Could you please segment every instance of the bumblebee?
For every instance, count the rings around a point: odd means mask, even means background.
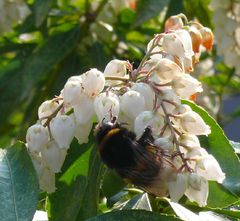
[[[154,140],[152,133],[151,128],[147,127],[141,137],[137,141],[135,133],[131,132],[114,118],[111,122],[104,123],[104,120],[95,127],[95,134],[101,159],[109,168],[113,169],[128,183],[134,184],[149,193],[155,196],[166,196],[168,191],[167,182],[169,179],[169,174],[177,170],[172,163],[165,157],[162,149],[153,145]]]

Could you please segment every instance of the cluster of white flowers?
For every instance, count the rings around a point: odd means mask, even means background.
[[[0,3],[0,33],[8,32],[11,31],[13,24],[15,24],[22,21],[30,14],[30,10],[26,3],[22,0],[1,0]]]
[[[211,132],[209,127],[203,120],[200,115],[195,112],[188,106],[180,103],[182,98],[189,99],[202,90],[201,83],[189,74],[193,69],[200,51],[194,52],[195,43],[191,34],[192,27],[183,28],[182,15],[170,17],[166,24],[166,32],[155,36],[148,45],[147,52],[138,68],[134,70],[130,62],[115,59],[110,61],[103,72],[96,69],[91,69],[82,75],[69,77],[60,95],[52,100],[46,101],[40,106],[38,111],[39,121],[28,129],[26,139],[28,148],[38,175],[41,188],[51,193],[55,190],[54,173],[60,171],[70,144],[75,136],[80,143],[87,143],[95,118],[99,122],[111,120],[114,115],[120,123],[127,123],[126,127],[136,133],[137,138],[141,137],[146,127],[150,127],[155,140],[154,144],[162,150],[164,156],[171,156],[163,165],[161,169],[161,184],[169,193],[172,200],[177,201],[185,194],[191,201],[195,201],[201,206],[206,205],[208,193],[208,180],[214,180],[221,183],[225,177],[216,159],[200,146],[197,135],[207,135]],[[207,45],[212,44],[212,38],[208,38],[210,31],[203,27],[208,32],[196,28],[195,33],[201,34],[201,41],[196,44]],[[206,33],[208,41],[204,38]]]
[[[211,7],[214,12],[213,18],[215,30],[214,29],[215,38],[217,45],[217,51],[218,55],[224,56],[224,62],[230,67],[234,67],[237,75],[240,75],[240,65],[239,61],[240,57],[240,3],[236,1],[230,0],[226,0],[222,2],[217,0],[211,0]]]

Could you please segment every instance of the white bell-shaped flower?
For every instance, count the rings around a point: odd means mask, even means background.
[[[93,123],[92,121],[89,121],[85,124],[78,124],[75,132],[75,136],[77,139],[79,144],[88,143],[89,137],[89,135],[91,131]]]
[[[57,116],[51,120],[50,124],[50,128],[52,136],[60,148],[64,148],[68,149],[71,142],[74,136],[75,131],[76,127],[74,120],[73,121],[72,117],[65,115],[59,115],[61,116]]]
[[[26,136],[26,139],[28,146],[30,152],[40,152],[47,144],[49,137],[48,131],[47,128],[46,128],[40,124],[35,124],[28,128]]]
[[[198,92],[202,92],[203,91],[201,83],[199,81],[188,74],[186,74],[182,73],[182,74],[177,76],[177,77],[173,79],[172,83],[172,87],[175,92],[182,98],[187,98],[187,99],[192,95]]]
[[[81,75],[82,79],[82,85],[84,89],[84,91],[88,96],[93,97],[97,96],[104,88],[105,82],[105,78],[103,73],[98,70],[94,68],[92,69],[91,69],[85,73]]]
[[[78,124],[84,124],[88,123],[95,114],[94,110],[94,106],[93,102],[94,102],[92,98],[84,94],[82,94],[79,100],[78,104],[73,106],[74,112],[75,117]]]
[[[30,156],[35,170],[38,178],[39,180],[42,175],[44,168],[44,164],[42,159],[41,156],[33,153],[30,153]]]
[[[52,140],[50,141],[49,141],[46,147],[41,151],[42,157],[42,158],[50,169],[51,169],[52,172],[57,173],[61,171],[61,168],[63,164],[66,157],[67,151],[65,148],[59,148],[58,144],[53,140]]]
[[[53,193],[55,190],[56,189],[55,184],[55,173],[51,171],[48,167],[44,167],[43,172],[39,180],[39,182],[40,188],[48,193]]]
[[[178,173],[176,179],[177,180],[171,181],[168,184],[169,188],[169,192],[171,200],[174,202],[178,202],[178,201],[184,194],[188,186],[188,174],[182,173]]]
[[[38,111],[38,115],[39,119],[46,117],[48,117],[50,115],[58,108],[59,104],[55,101],[51,100],[48,100],[44,102],[39,106]],[[44,122],[43,120],[42,122]]]
[[[171,152],[174,150],[174,146],[172,140],[171,141],[170,137],[159,137],[161,138],[156,138],[158,139],[154,140],[154,145],[155,145],[160,148],[164,150],[164,151]]]
[[[127,61],[115,59],[113,60],[111,60],[106,66],[104,72],[103,72],[105,76],[115,76],[124,77],[126,75],[127,71]]]
[[[145,101],[145,105],[147,110],[153,110],[154,102],[155,98],[155,94],[153,90],[148,84],[140,82],[141,83],[137,83],[132,86],[131,89],[132,90],[139,92],[141,96],[143,96]]]
[[[79,98],[83,92],[82,84],[82,80],[81,76],[73,76],[69,78],[64,87],[62,93],[63,99],[66,104],[71,105],[76,105],[78,102]]]
[[[151,53],[152,51],[152,55],[149,56],[153,59],[160,59],[162,58],[162,54],[160,53],[162,50],[163,49],[159,46],[156,46],[152,49]],[[153,47],[153,43],[156,43],[155,39],[153,39],[148,43],[147,48],[147,52],[149,52],[149,50]]]
[[[163,59],[158,59],[158,61],[154,68],[153,74],[156,74],[159,79],[159,83],[164,83],[172,81],[177,75],[182,74],[182,70],[181,69],[176,63],[171,60],[167,58],[161,58]],[[150,61],[147,62],[151,62],[151,59]],[[157,81],[156,83],[158,83]]]
[[[190,106],[183,104],[179,104],[181,105],[177,105],[173,113],[176,114],[182,114],[188,111],[191,111],[192,110]]]
[[[129,118],[134,119],[142,112],[145,110],[146,110],[145,104],[145,100],[144,98],[139,92],[130,90],[132,91],[128,91],[120,97],[120,107],[124,114],[128,116]]]
[[[104,117],[106,121],[110,121],[112,116],[118,116],[120,109],[118,96],[113,93],[109,92],[105,92],[100,94],[95,98],[94,103],[94,108],[97,115],[98,119],[99,122],[103,120]]]
[[[211,133],[210,127],[204,122],[200,115],[193,111],[189,111],[181,115],[179,115],[180,119],[180,123],[184,132],[194,135],[207,135]]]
[[[225,172],[224,174],[219,164],[215,158],[212,155],[208,154],[204,156],[203,156],[197,161],[195,169],[197,174],[201,175],[203,177],[208,180],[217,181],[218,183],[222,183],[225,178]]]
[[[177,30],[173,32],[168,33],[164,35],[162,45],[164,50],[168,53],[172,55],[176,56],[180,58],[184,58],[186,57],[191,58],[194,54],[193,50],[192,49],[192,42],[190,34],[189,35],[188,31],[181,29],[182,30]]]
[[[167,19],[165,23],[165,32],[167,32],[171,30],[177,30],[182,28],[183,26],[184,25],[180,16],[174,15],[176,16],[172,16]]]
[[[202,207],[207,205],[207,201],[209,190],[208,185],[208,181],[204,178],[200,176],[195,173],[190,173],[188,179],[188,185],[189,183],[187,190],[185,191],[185,195],[187,196],[190,201],[194,201],[198,203],[198,205]]]
[[[134,130],[138,139],[141,137],[146,127],[150,126],[152,133],[154,136],[158,136],[160,134],[161,130],[164,125],[164,118],[160,115],[151,111],[146,111],[142,112],[136,117],[134,125]]]

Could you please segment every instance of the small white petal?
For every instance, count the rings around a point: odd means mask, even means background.
[[[211,133],[210,127],[204,122],[200,115],[193,111],[189,111],[181,115],[178,116],[181,116],[180,121],[182,127],[185,132],[194,135],[207,135]]]
[[[145,101],[146,109],[148,110],[152,110],[154,105],[155,95],[154,91],[153,90],[148,84],[144,83],[137,83],[135,84],[131,87],[131,91],[132,90],[139,92],[141,96],[143,96]]]
[[[92,128],[93,122],[89,121],[88,123],[84,124],[78,124],[75,132],[75,136],[77,139],[79,144],[88,143],[89,138],[89,134],[90,134]]]
[[[76,126],[72,117],[65,115],[61,115],[52,119],[50,123],[50,129],[53,137],[55,141],[56,141],[60,148],[69,148],[69,146],[74,136]]]
[[[169,193],[172,201],[174,202],[178,202],[178,201],[184,194],[188,186],[188,175],[184,173],[178,173],[175,181],[172,181],[168,183],[169,187]]]
[[[134,119],[142,112],[145,110],[146,110],[145,101],[144,97],[138,92],[134,91],[129,91],[124,94],[123,95],[120,99],[120,106],[122,110],[129,118]]]
[[[48,141],[49,136],[48,134],[48,130],[43,126],[39,124],[35,124],[28,128],[26,136],[26,139],[28,146],[30,152],[40,152],[46,145]]]
[[[206,179],[194,173],[193,173],[189,175],[189,177],[188,181],[189,185],[185,193],[186,197],[187,196],[190,201],[194,201],[198,203],[198,205],[202,207],[207,205],[207,199],[209,190],[208,185],[208,183]]]
[[[93,99],[88,96],[84,94],[82,94],[79,100],[79,102],[78,104],[73,106],[74,112],[75,117],[78,124],[84,124],[88,123],[95,114],[94,110]]]
[[[155,145],[158,147],[164,149],[162,150],[170,151],[170,152],[174,150],[174,146],[173,143],[169,137],[159,137],[161,138],[157,138],[154,142],[154,146]]]
[[[95,98],[94,103],[94,108],[98,118],[99,123],[104,118],[107,120],[105,121],[110,121],[112,116],[118,117],[119,111],[120,111],[119,102],[118,96],[110,92],[105,92],[100,94]]]
[[[39,106],[38,111],[38,115],[39,119],[46,117],[50,115],[57,109],[59,105],[56,101],[48,100],[44,102]],[[43,123],[45,122],[43,121],[42,121]]]
[[[63,99],[65,103],[69,105],[73,105],[77,104],[80,97],[83,92],[82,85],[82,80],[81,76],[74,76],[70,78],[69,78],[64,87],[62,93]]]
[[[212,155],[208,154],[208,155],[203,156],[196,165],[196,173],[204,177],[205,179],[210,180],[217,181],[218,183],[222,183],[225,178],[225,172],[224,174],[220,166],[217,161]]]
[[[42,157],[42,158],[50,169],[55,173],[57,173],[61,171],[61,168],[64,162],[67,152],[68,151],[64,148],[59,148],[58,144],[53,140],[51,141],[49,141],[49,142],[45,148],[41,151]]]
[[[48,167],[44,167],[43,172],[41,176],[39,181],[40,187],[40,188],[48,193],[56,192],[55,191],[55,173],[51,171]]]
[[[186,74],[182,73],[182,74],[177,76],[177,77],[173,79],[172,83],[172,87],[175,92],[182,98],[187,98],[187,99],[192,95],[198,92],[202,92],[203,90],[200,82],[199,81],[188,74]]]
[[[93,97],[97,96],[103,89],[105,84],[105,78],[103,73],[98,70],[94,68],[95,69],[91,69],[85,73],[81,75],[82,79],[82,85],[84,89],[84,91],[88,96]]]
[[[126,75],[127,71],[127,61],[115,59],[113,60],[111,60],[106,66],[104,72],[103,72],[105,76],[117,76],[124,77]]]

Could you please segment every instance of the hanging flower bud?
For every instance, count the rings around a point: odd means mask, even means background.
[[[46,128],[39,124],[35,124],[28,128],[26,136],[26,139],[28,146],[30,152],[37,152],[37,153],[41,151],[46,145],[49,137],[48,132]]]
[[[119,113],[120,108],[119,105],[119,101],[118,96],[110,92],[105,92],[100,94],[95,98],[94,103],[94,108],[97,115],[98,119],[99,122],[103,120],[104,117],[107,120],[105,121],[110,121],[112,116],[113,116],[117,117]]]
[[[169,193],[170,195],[171,201],[176,202],[183,196],[188,186],[188,174],[182,173],[178,173],[176,178],[177,179],[168,183],[169,189]]]
[[[183,23],[181,18],[178,16],[172,16],[168,18],[165,23],[165,32],[167,32],[171,30],[175,30],[180,29],[183,27]]]
[[[201,30],[200,28],[200,32],[202,37],[202,44],[207,50],[211,50],[213,45],[214,40],[214,36],[212,32],[209,28],[205,27],[204,26]]]
[[[106,65],[104,72],[103,72],[105,76],[117,76],[124,77],[127,73],[127,61],[120,60],[116,59],[112,60]]]
[[[136,117],[134,125],[134,130],[138,139],[141,137],[144,131],[148,126],[151,128],[152,132],[153,135],[157,136],[160,134],[161,130],[164,125],[164,118],[160,115],[156,113],[156,114],[151,111],[145,111],[141,113]]]
[[[81,76],[72,76],[74,77],[70,77],[66,83],[63,89],[62,94],[64,102],[69,105],[74,105],[78,103],[79,98],[83,92],[82,85],[82,80]]]
[[[194,135],[188,134],[181,134],[181,135],[178,140],[180,144],[184,145],[185,147],[189,149],[196,148],[200,148],[200,143],[198,137]]]
[[[170,102],[164,102],[164,105],[166,109],[167,113],[172,113],[175,108],[180,105],[181,105],[181,102],[179,98],[174,92],[172,89],[164,89],[166,90],[162,90],[161,100],[166,100]]]
[[[50,193],[54,192],[56,188],[55,187],[55,173],[51,171],[48,167],[44,167],[43,172],[39,180],[39,182],[40,188],[48,193]]]
[[[93,117],[95,113],[94,110],[93,99],[88,96],[84,94],[82,94],[79,99],[78,104],[73,106],[74,111],[74,115],[78,124],[85,124],[89,121],[90,121],[92,117]]]
[[[200,115],[193,111],[190,111],[178,116],[180,116],[180,122],[182,127],[185,132],[194,135],[207,135],[211,133],[210,127],[204,122]]]
[[[122,110],[129,118],[134,119],[142,112],[145,110],[146,110],[144,97],[138,92],[136,91],[131,91],[133,90],[126,92],[120,99],[120,106]]]
[[[74,136],[75,131],[76,127],[74,122],[72,118],[69,116],[65,115],[61,115],[52,119],[50,123],[50,128],[52,136],[55,140],[59,147],[60,148],[64,148],[68,149],[71,142]]]
[[[186,98],[187,99],[192,95],[198,92],[202,92],[203,91],[201,83],[199,81],[188,74],[186,74],[182,73],[182,74],[177,76],[177,77],[173,79],[172,83],[172,87],[175,92],[182,98]]]
[[[68,151],[64,148],[59,148],[58,144],[53,140],[51,140],[47,145],[41,152],[42,156],[42,158],[50,169],[51,169],[52,172],[57,173],[61,171],[61,168],[64,162],[67,152]]]
[[[192,46],[193,50],[195,53],[199,53],[200,49],[200,46],[202,42],[202,37],[201,33],[198,29],[193,26],[189,28],[189,33],[191,37],[192,41]]]
[[[39,106],[38,111],[38,115],[39,119],[46,117],[48,117],[50,115],[58,108],[59,104],[55,101],[51,100],[48,100],[44,102]],[[47,120],[45,120],[41,122],[45,123],[43,122]]]
[[[198,205],[202,207],[207,205],[207,199],[209,190],[208,185],[208,183],[206,179],[200,176],[195,173],[190,173],[188,179],[188,187],[185,193],[185,194],[188,198],[190,201],[194,201],[198,203]]]
[[[223,172],[217,161],[212,155],[208,154],[207,155],[200,157],[196,164],[196,173],[208,180],[218,181],[216,182],[221,183],[222,183],[225,178],[225,173],[223,173]]]
[[[97,96],[103,89],[105,84],[105,78],[103,73],[98,70],[94,68],[95,69],[91,69],[85,73],[81,75],[82,79],[82,85],[84,89],[84,91],[88,96],[93,97]]]
[[[140,83],[142,82],[138,83],[135,83],[131,88],[131,90],[139,92],[142,97],[144,97],[146,109],[148,110],[152,110],[154,105],[155,95],[154,91],[153,90],[148,84],[144,83]]]
[[[74,135],[77,139],[79,144],[88,143],[89,137],[89,135],[91,131],[93,123],[94,122],[90,121],[85,124],[78,124],[75,132],[75,135]]]

